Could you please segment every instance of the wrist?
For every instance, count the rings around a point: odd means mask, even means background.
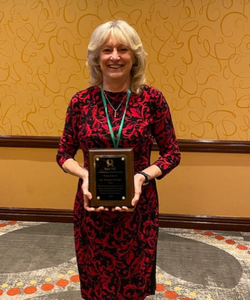
[[[144,181],[142,185],[143,186],[147,185],[148,184],[150,179],[150,175],[145,172],[141,171],[137,173],[140,174],[144,176]]]
[[[82,167],[80,168],[82,168],[80,172],[79,177],[84,180],[88,177],[88,170],[86,168]]]

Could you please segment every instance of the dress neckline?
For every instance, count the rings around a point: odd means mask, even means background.
[[[113,101],[116,102],[123,101],[125,96],[126,96],[127,92],[123,91],[125,92],[113,92],[104,90],[105,93],[109,100],[113,102]]]

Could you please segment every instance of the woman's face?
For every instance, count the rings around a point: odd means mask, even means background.
[[[125,83],[130,84],[130,74],[132,66],[135,61],[134,55],[132,53],[129,47],[122,44],[113,38],[111,36],[101,48],[99,58],[100,67],[102,71],[103,75],[103,83],[112,84],[112,82],[121,82],[121,84]]]

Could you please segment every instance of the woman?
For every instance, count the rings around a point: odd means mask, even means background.
[[[106,300],[112,299],[142,300],[147,296],[155,293],[156,250],[158,235],[158,199],[155,178],[161,179],[180,163],[180,154],[175,135],[168,106],[161,92],[154,88],[145,84],[145,53],[140,39],[135,30],[124,21],[110,21],[99,26],[93,33],[88,48],[88,62],[91,78],[91,86],[73,96],[67,111],[64,131],[60,141],[57,157],[57,161],[64,171],[80,178],[74,206],[74,230],[76,253],[80,277],[82,297],[87,300]],[[97,208],[91,207],[91,200],[92,196],[88,188],[88,150],[92,148],[117,148],[124,148],[133,147],[134,153],[134,196],[131,203],[134,208],[132,212],[128,211],[128,207],[115,207],[111,209],[102,206]],[[150,165],[150,151],[155,138],[160,150],[160,157]],[[84,154],[84,167],[80,166],[73,158],[80,147]]]

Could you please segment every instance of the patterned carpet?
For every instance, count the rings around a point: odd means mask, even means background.
[[[171,229],[161,228],[159,237],[157,267],[157,291],[155,296],[148,297],[147,300],[164,300],[168,299],[185,300],[250,300],[250,233],[236,232],[201,231],[197,230]],[[0,221],[0,300],[22,300],[26,299],[35,300],[80,300],[79,283],[74,250],[73,235],[73,225],[60,223],[43,223],[15,221]]]

